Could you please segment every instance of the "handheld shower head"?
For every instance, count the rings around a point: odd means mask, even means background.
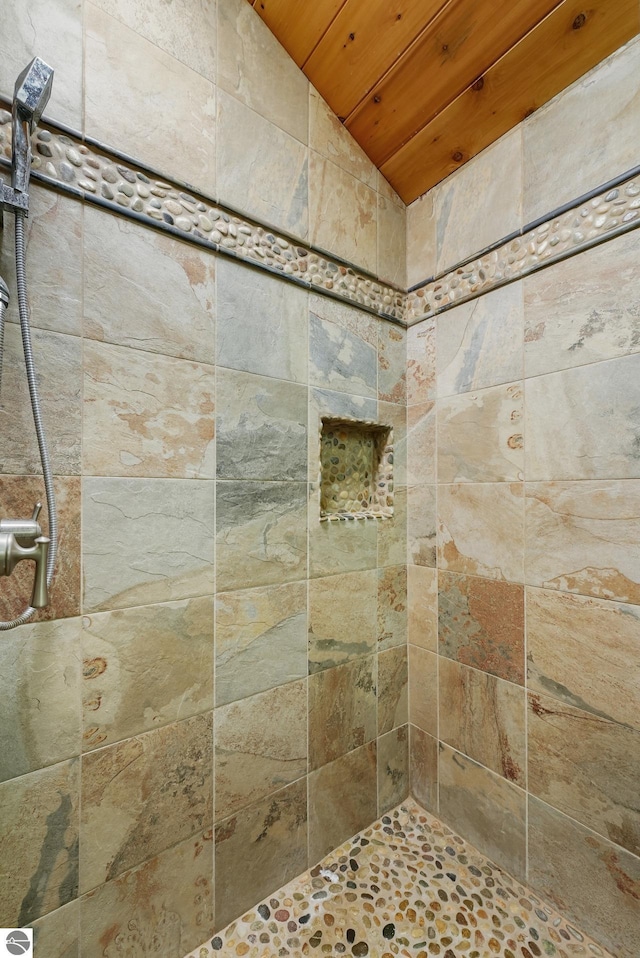
[[[28,121],[31,133],[38,122],[49,100],[51,94],[54,70],[39,58],[35,57],[25,68],[17,78],[14,89],[14,109],[22,121]]]

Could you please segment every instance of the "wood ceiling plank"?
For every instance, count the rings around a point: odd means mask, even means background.
[[[585,8],[582,0],[565,0],[558,7],[486,72],[479,82],[468,88],[383,164],[380,170],[407,204],[411,202],[494,141],[625,43],[640,31],[640,12],[637,0],[591,0],[589,8]]]
[[[351,0],[347,0],[305,65],[304,72],[340,118],[346,117],[372,88],[441,8],[447,0]]]
[[[253,6],[298,66],[301,68],[347,0],[254,0]]]
[[[453,0],[428,27],[414,45],[376,86],[346,122],[346,126],[374,162],[379,166],[420,129],[461,93],[554,8],[561,0],[515,0],[497,5],[495,0]]]

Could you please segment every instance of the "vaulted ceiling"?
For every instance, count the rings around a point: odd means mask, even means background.
[[[514,126],[640,31],[640,3],[636,0],[382,0],[248,0],[378,168],[408,204]]]

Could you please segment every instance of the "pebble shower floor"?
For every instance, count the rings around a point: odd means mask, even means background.
[[[613,958],[611,954],[575,928],[552,909],[436,819],[411,802],[406,802],[339,847],[322,861],[221,931],[209,942],[190,953],[186,958],[207,958],[239,956],[250,958],[297,958],[301,956],[348,956],[436,958],[578,958]]]

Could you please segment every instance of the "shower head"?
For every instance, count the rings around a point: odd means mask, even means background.
[[[17,78],[14,89],[14,109],[21,120],[29,123],[30,131],[37,125],[50,97],[54,72],[52,68],[36,56],[25,68]]]

